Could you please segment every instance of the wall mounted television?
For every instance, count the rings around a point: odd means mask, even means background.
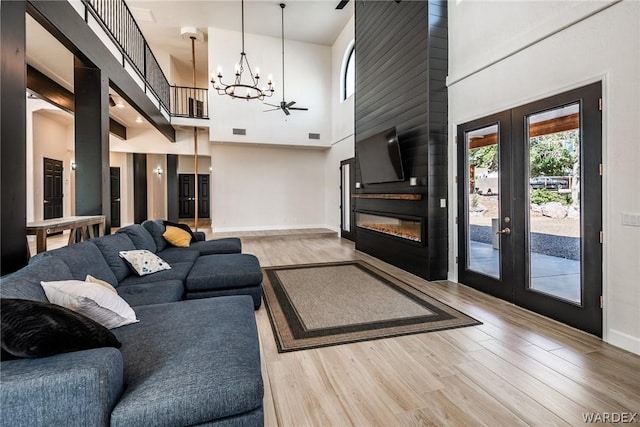
[[[361,173],[362,182],[365,184],[382,183],[404,181],[404,174],[398,137],[395,127],[385,130],[372,136],[356,142],[356,151]]]

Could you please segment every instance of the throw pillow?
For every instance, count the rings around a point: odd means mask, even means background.
[[[193,243],[198,241],[190,227],[187,224],[177,223],[169,221],[163,220],[163,225],[164,223],[165,227],[171,226],[179,228],[185,231],[189,234],[191,238],[191,242]]]
[[[156,255],[146,250],[135,250],[131,251],[122,251],[118,254],[124,259],[138,276],[142,276],[164,270],[171,269],[170,265]]]
[[[136,314],[133,310],[117,293],[113,293],[103,286],[95,283],[72,280],[64,281],[40,282],[49,301],[82,314],[110,329],[137,322]]]
[[[179,247],[189,247],[191,240],[191,235],[183,229],[176,227],[167,225],[163,236],[171,245]]]
[[[97,284],[102,286],[114,293],[117,294],[117,293],[116,289],[107,282],[103,280],[98,279],[88,274],[85,279],[85,282],[89,282]]]
[[[111,347],[120,348],[121,344],[111,331],[87,317],[63,307],[48,303],[28,300],[12,299],[0,299],[0,318],[1,344],[3,360],[8,354],[8,358],[43,357],[61,353],[104,347]]]

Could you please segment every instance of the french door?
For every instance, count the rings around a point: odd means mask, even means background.
[[[59,218],[63,216],[63,162],[59,160],[44,158],[43,163],[43,176],[44,180],[43,185],[43,219]]]
[[[179,218],[195,218],[195,174],[178,174],[179,189],[178,193],[179,209]],[[198,214],[199,218],[210,218],[210,176],[205,174],[198,174]]]
[[[601,84],[597,83],[483,118],[458,126],[458,190],[459,282],[475,288],[598,336],[602,336],[602,256],[601,237],[602,223],[601,144],[602,124],[600,107]]]

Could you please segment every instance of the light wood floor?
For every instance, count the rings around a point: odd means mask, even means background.
[[[251,241],[243,242],[244,252],[256,254],[264,266],[363,259],[392,273],[446,303],[482,321],[484,325],[303,351],[278,354],[264,305],[256,314],[261,343],[265,397],[265,426],[397,426],[450,425],[455,426],[584,425],[583,413],[600,412],[640,412],[640,357],[611,346],[598,339],[467,287],[450,282],[428,282],[355,251],[352,243],[336,238]]]
[[[611,346],[598,339],[467,287],[446,281],[428,282],[355,251],[352,243],[335,237],[289,238],[278,239],[270,235],[267,239],[243,238],[243,252],[256,254],[263,266],[267,266],[363,259],[389,272],[484,323],[478,326],[302,351],[278,354],[265,308],[261,307],[256,313],[260,339],[265,390],[265,425],[269,427],[336,426],[450,426],[584,425],[583,413],[640,412],[640,357]],[[49,248],[57,246],[54,239]]]

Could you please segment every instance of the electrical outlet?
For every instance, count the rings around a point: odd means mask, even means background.
[[[446,199],[442,198],[444,199],[440,199],[440,207],[442,208],[446,208]]]
[[[623,225],[636,226],[640,226],[640,213],[624,212],[622,214],[622,223]]]

